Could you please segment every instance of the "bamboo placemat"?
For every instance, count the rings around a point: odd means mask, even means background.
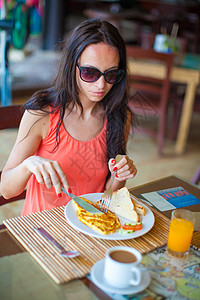
[[[194,232],[192,240],[192,244],[193,248],[199,251],[200,251],[200,230],[195,232]]]
[[[133,247],[137,249],[143,254],[151,251],[166,244],[167,240],[170,220],[157,211],[154,211],[155,219],[155,223],[152,229],[146,234],[140,237],[134,239],[119,241],[99,239],[88,236],[73,229],[67,222],[64,215],[64,211],[65,205],[57,208],[36,213],[27,216],[17,217],[3,221],[5,225],[12,234],[42,267],[56,283],[61,284],[74,279],[85,277],[90,271],[94,263],[103,258],[104,258],[106,250],[111,247],[119,245]],[[67,249],[75,249],[79,251],[81,256],[72,259],[68,259],[61,256],[59,250],[50,242],[49,242],[34,229],[38,227],[42,227],[49,233],[63,246]]]

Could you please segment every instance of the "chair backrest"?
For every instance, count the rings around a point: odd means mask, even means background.
[[[156,64],[162,63],[165,67],[165,74],[164,78],[159,79],[148,75],[144,75],[139,72],[139,73],[135,70],[134,74],[130,74],[130,87],[137,91],[147,92],[152,94],[156,94],[160,96],[160,107],[166,106],[168,99],[170,84],[170,74],[172,63],[173,63],[174,55],[155,52],[153,49],[145,49],[138,47],[130,46],[126,46],[127,56],[128,59],[134,59],[134,61],[141,60],[145,63],[146,62],[154,62],[156,66]]]
[[[24,112],[24,107],[19,105],[12,105],[10,106],[6,106],[0,107],[0,130],[12,128],[18,128],[20,123],[20,121]],[[21,194],[15,197],[9,198],[11,199],[6,199],[2,196],[0,194],[0,206],[4,204],[18,200],[24,199],[26,194],[26,191],[23,191]],[[0,177],[1,179],[1,174],[2,172],[0,170]]]
[[[129,77],[129,101],[128,105],[131,110],[137,117],[141,116],[143,119],[149,116],[156,118],[158,122],[157,130],[150,130],[150,128],[143,128],[143,130],[152,135],[157,136],[158,148],[158,154],[162,155],[166,125],[168,104],[170,88],[170,73],[174,57],[174,55],[155,52],[153,49],[145,49],[128,45],[126,49],[127,51],[127,57],[128,61],[132,59],[133,63],[131,67],[132,71]],[[160,69],[161,65],[161,72],[159,75]]]
[[[155,39],[156,34],[151,32],[141,32],[140,38],[141,38],[140,44],[141,48],[148,49],[153,49],[154,45]]]
[[[9,106],[4,106],[0,107],[0,130],[4,129],[13,128],[18,128],[23,114],[24,113],[24,109],[23,106],[19,105],[13,105]]]

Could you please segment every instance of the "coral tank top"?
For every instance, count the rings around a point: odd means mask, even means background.
[[[88,193],[92,193],[103,192],[107,175],[109,171],[108,167],[107,158],[106,133],[106,121],[103,128],[99,134],[94,139],[87,141],[79,141],[73,138],[67,131],[62,122],[60,129],[60,142],[57,148],[55,149],[56,134],[59,118],[59,110],[58,112],[50,114],[50,123],[48,135],[41,143],[35,155],[37,155],[51,160],[58,161],[66,176],[72,192],[76,195],[80,195]],[[28,183],[26,197],[21,216],[67,204],[70,199],[67,195],[63,194],[61,198],[58,198],[53,187],[51,189],[47,189],[45,184],[39,184],[36,179],[33,173]]]

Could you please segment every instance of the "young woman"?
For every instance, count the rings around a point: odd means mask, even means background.
[[[113,191],[125,185],[126,180],[135,176],[137,171],[133,162],[126,154],[126,144],[131,122],[131,114],[127,107],[126,84],[127,79],[126,62],[126,52],[124,42],[116,28],[108,22],[99,20],[92,20],[83,22],[72,31],[64,45],[58,73],[53,86],[49,89],[37,92],[25,105],[26,109],[20,125],[16,141],[2,174],[1,183],[1,193],[6,199],[19,194],[27,185],[27,194],[22,213],[24,215],[66,204],[70,198],[62,193],[61,186],[77,195],[88,193],[102,192],[108,187],[110,179],[110,173],[117,168],[117,174],[113,184]],[[119,163],[115,164],[115,158],[118,153],[124,156]]]

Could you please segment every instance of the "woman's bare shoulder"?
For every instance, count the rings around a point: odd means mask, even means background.
[[[38,120],[42,118],[48,117],[49,115],[49,109],[47,108],[43,110],[25,110],[24,116],[25,116],[32,119],[33,121],[33,119]]]
[[[47,109],[43,111],[41,110],[25,110],[25,111],[20,124],[19,130],[22,134],[30,132],[31,134],[42,135],[40,136],[44,139],[46,136],[48,132],[49,128],[49,110]]]

